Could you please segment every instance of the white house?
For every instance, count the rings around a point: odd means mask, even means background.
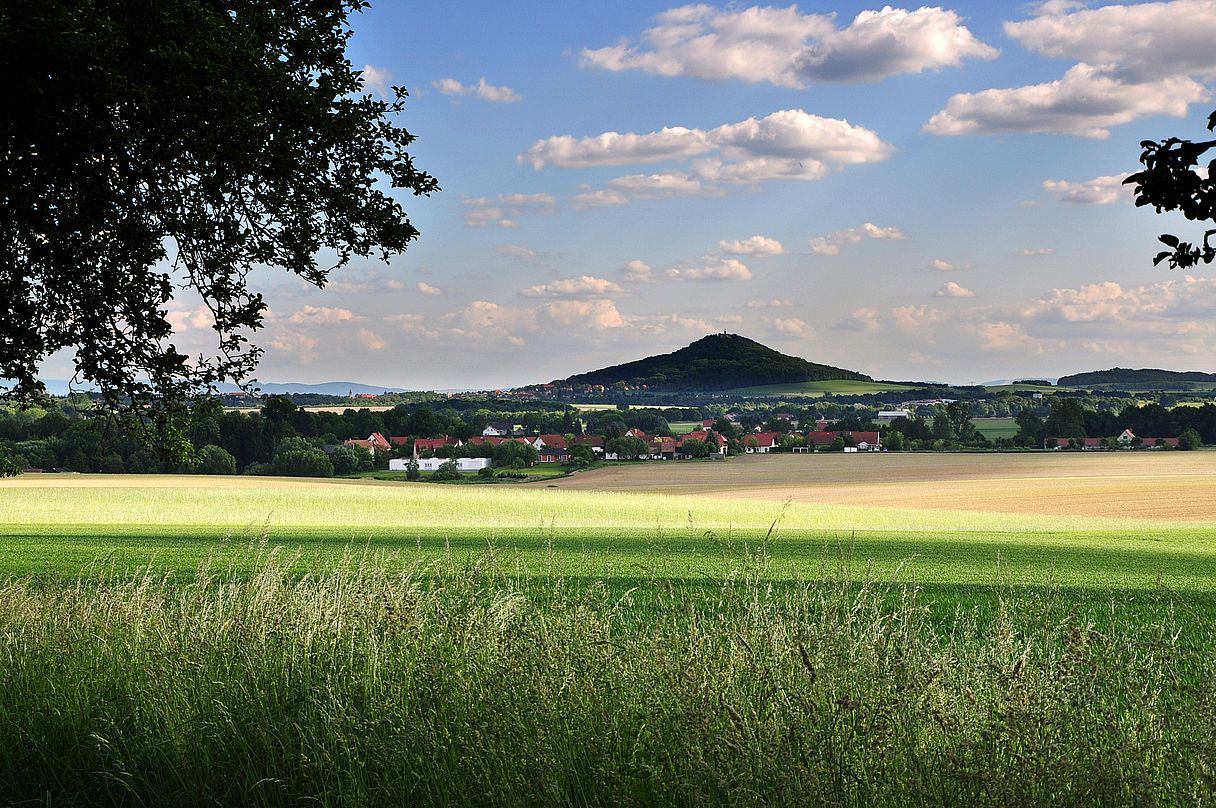
[[[463,472],[478,471],[491,465],[490,458],[476,457],[474,458],[456,458],[455,462],[458,470]],[[434,472],[444,463],[449,461],[444,458],[421,458],[417,460],[419,471]],[[395,458],[389,460],[389,471],[407,471],[410,458]]]

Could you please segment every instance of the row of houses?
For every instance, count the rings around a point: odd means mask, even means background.
[[[1176,437],[1143,437],[1135,435],[1130,429],[1126,429],[1115,438],[1105,437],[1048,437],[1044,439],[1044,448],[1059,449],[1078,448],[1084,450],[1095,450],[1107,448],[1112,445],[1123,447],[1141,446],[1147,448],[1178,448],[1181,440]]]
[[[431,460],[440,450],[457,449],[466,445],[495,447],[505,442],[515,442],[532,446],[537,450],[539,463],[567,463],[572,457],[571,446],[588,446],[597,458],[611,461],[625,459],[616,451],[609,451],[609,439],[600,435],[580,435],[570,438],[557,434],[522,435],[485,434],[464,440],[448,436],[436,438],[412,438],[408,436],[385,436],[377,431],[365,439],[346,440],[343,445],[364,449],[373,454],[378,451],[389,452],[412,445],[412,455],[420,461]],[[726,456],[729,442],[719,433],[705,427],[679,436],[651,435],[638,428],[631,428],[623,435],[641,442],[645,448],[635,454],[631,451],[628,456],[657,460],[681,459],[705,453],[703,447],[694,452],[688,444],[693,441],[708,445],[710,456]],[[828,431],[823,429],[808,432],[803,443],[795,451],[810,451],[831,446],[838,441],[845,443],[848,451],[877,451],[881,449],[881,439],[878,431]],[[744,452],[750,454],[771,453],[781,448],[787,433],[768,431],[744,434],[740,441]],[[498,428],[491,426],[486,430],[497,432]],[[445,462],[441,457],[435,465]]]

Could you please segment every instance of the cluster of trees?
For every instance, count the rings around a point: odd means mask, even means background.
[[[191,450],[186,456],[166,460],[124,422],[98,409],[87,396],[60,399],[51,408],[0,407],[0,449],[14,468],[65,468],[80,472],[137,473],[183,472],[277,474],[296,476],[327,476],[348,474],[384,465],[388,457],[374,458],[365,450],[339,445],[348,438],[365,438],[372,433],[425,437],[478,435],[490,420],[511,420],[533,430],[563,434],[580,431],[577,411],[560,408],[554,410],[538,409],[508,413],[477,407],[445,406],[436,410],[424,405],[401,405],[385,412],[349,409],[341,413],[304,411],[286,396],[269,396],[258,411],[227,412],[210,400],[191,408],[182,430]],[[495,466],[535,463],[535,448],[506,443],[495,456]],[[493,447],[471,447],[469,451],[494,451]]]
[[[1113,438],[1129,428],[1136,436],[1157,438],[1179,437],[1181,448],[1192,449],[1207,443],[1216,443],[1216,405],[1165,407],[1158,403],[1129,405],[1117,412],[1087,409],[1076,398],[1060,398],[1052,401],[1048,418],[1043,418],[1031,411],[1024,411],[1017,416],[1018,431],[1011,443],[1016,446],[1042,447],[1045,440],[1093,437]]]

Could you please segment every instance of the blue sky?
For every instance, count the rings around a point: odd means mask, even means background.
[[[352,264],[320,292],[283,275],[268,276],[264,287],[272,312],[259,343],[267,349],[259,379],[315,382],[344,379],[414,388],[479,388],[528,384],[680,347],[712,331],[728,330],[810,359],[885,377],[976,381],[1127,365],[1214,370],[1216,283],[1151,266],[1156,235],[1178,224],[1133,207],[1118,179],[1137,168],[1138,141],[1175,135],[1202,137],[1216,71],[1216,3],[1190,0],[1134,5],[956,3],[938,8],[887,8],[862,2],[784,6],[559,3],[381,2],[355,18],[350,54],[373,93],[390,83],[408,86],[412,96],[401,122],[417,135],[416,162],[440,179],[441,194],[402,201],[423,235],[391,264]],[[173,312],[184,345],[206,347],[206,320],[184,299]]]

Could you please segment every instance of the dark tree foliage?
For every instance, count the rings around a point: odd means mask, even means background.
[[[1137,206],[1152,206],[1158,214],[1164,211],[1180,211],[1188,220],[1216,223],[1216,159],[1201,167],[1200,160],[1210,150],[1216,147],[1216,140],[1194,141],[1170,138],[1160,142],[1143,140],[1140,161],[1145,169],[1128,177],[1124,184],[1133,184]],[[1172,234],[1162,234],[1159,239],[1169,250],[1159,252],[1154,259],[1154,265],[1168,259],[1170,268],[1190,268],[1201,262],[1209,265],[1216,256],[1216,248],[1210,241],[1216,229],[1207,229],[1200,244],[1191,244]],[[1216,130],[1216,111],[1208,117],[1208,131]]]
[[[386,186],[424,195],[439,189],[434,178],[416,168],[407,148],[415,137],[394,122],[407,93],[399,87],[387,102],[364,93],[361,74],[346,58],[350,15],[366,7],[364,0],[10,0],[0,8],[0,274],[0,380],[9,380],[1,393],[26,402],[41,397],[38,366],[53,351],[73,350],[78,378],[96,383],[106,407],[145,428],[169,452],[188,444],[174,426],[184,418],[182,401],[224,379],[247,380],[260,354],[247,335],[262,325],[265,302],[247,281],[257,266],[280,267],[320,287],[330,272],[357,256],[384,259],[403,250],[419,234]],[[211,310],[218,342],[215,356],[189,358],[176,349],[166,307],[179,290],[194,290]]]

